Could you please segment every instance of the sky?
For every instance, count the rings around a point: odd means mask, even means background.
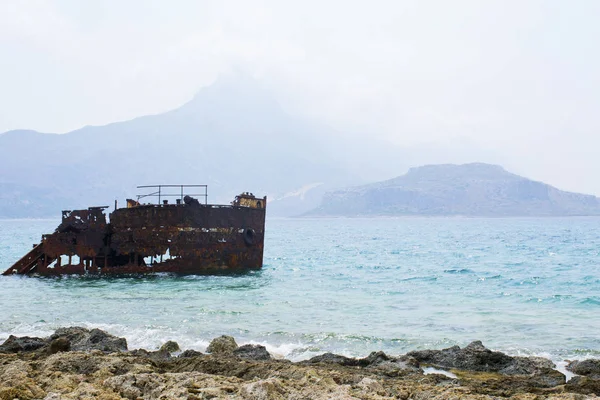
[[[600,159],[597,155],[600,141],[600,1],[520,0],[312,1],[202,1],[198,0],[60,1],[0,0],[0,132],[21,128],[61,134],[87,125],[100,125],[175,109],[223,74],[242,73],[258,79],[273,92],[288,112],[322,121],[336,128],[340,135],[353,134],[367,135],[425,151],[430,146],[439,149],[429,155],[428,162],[465,161],[499,162],[512,171],[565,189],[600,195]]]

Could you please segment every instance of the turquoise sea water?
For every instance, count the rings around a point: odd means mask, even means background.
[[[210,339],[224,333],[234,336],[239,343],[262,343],[272,352],[297,361],[326,351],[361,357],[377,349],[394,355],[421,348],[440,348],[481,339],[486,346],[513,354],[538,354],[557,360],[600,356],[600,218],[516,219],[434,218],[384,218],[376,219],[268,219],[263,270],[236,276],[161,276],[101,279],[76,277],[46,278],[0,277],[0,340],[11,334],[45,335],[62,326],[98,327],[128,339],[129,347],[152,349],[173,338],[184,348],[204,350]],[[46,233],[53,232],[58,220],[0,220],[0,270],[5,270]]]

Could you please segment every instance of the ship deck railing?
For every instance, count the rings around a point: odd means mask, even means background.
[[[196,196],[204,199],[204,205],[208,205],[207,185],[174,185],[171,184],[167,185],[149,185],[137,186],[138,189],[156,189],[150,193],[138,194],[137,197],[138,204],[141,199],[154,198],[158,199],[158,203],[150,203],[154,205],[162,205],[161,199],[166,198],[178,198],[180,202],[183,202],[185,196],[195,197]],[[191,193],[186,189],[190,189],[191,187],[195,192],[198,188],[200,193]]]

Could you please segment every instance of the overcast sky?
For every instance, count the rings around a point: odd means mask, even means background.
[[[176,108],[222,74],[237,70],[257,78],[270,88],[290,112],[309,116],[335,126],[341,133],[355,132],[382,137],[403,145],[450,144],[465,161],[498,161],[518,173],[568,189],[600,195],[600,17],[600,0],[404,1],[146,1],[54,1],[0,0],[0,132],[20,128],[62,133],[87,125],[99,125]]]

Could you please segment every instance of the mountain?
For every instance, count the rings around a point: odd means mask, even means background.
[[[104,126],[90,126],[64,134],[48,134],[25,130],[10,131],[0,135],[0,217],[39,217],[58,214],[60,210],[102,205],[112,205],[115,199],[135,198],[137,185],[164,184],[208,184],[209,203],[227,203],[242,190],[269,196],[269,215],[288,215],[301,213],[316,207],[325,192],[334,188],[371,181],[377,162],[381,171],[382,159],[396,160],[395,155],[389,145],[367,140],[352,139],[326,126],[286,113],[271,94],[255,79],[239,77],[219,79],[212,85],[204,88],[190,101],[177,109],[158,115],[145,116]]]
[[[499,166],[480,163],[458,165],[450,164],[424,166],[410,169],[407,174],[386,181],[329,192],[324,197],[320,206],[305,215],[324,216],[435,215],[492,216],[555,216],[600,215],[600,199],[594,196],[562,191],[544,183],[534,181],[508,172]]]

